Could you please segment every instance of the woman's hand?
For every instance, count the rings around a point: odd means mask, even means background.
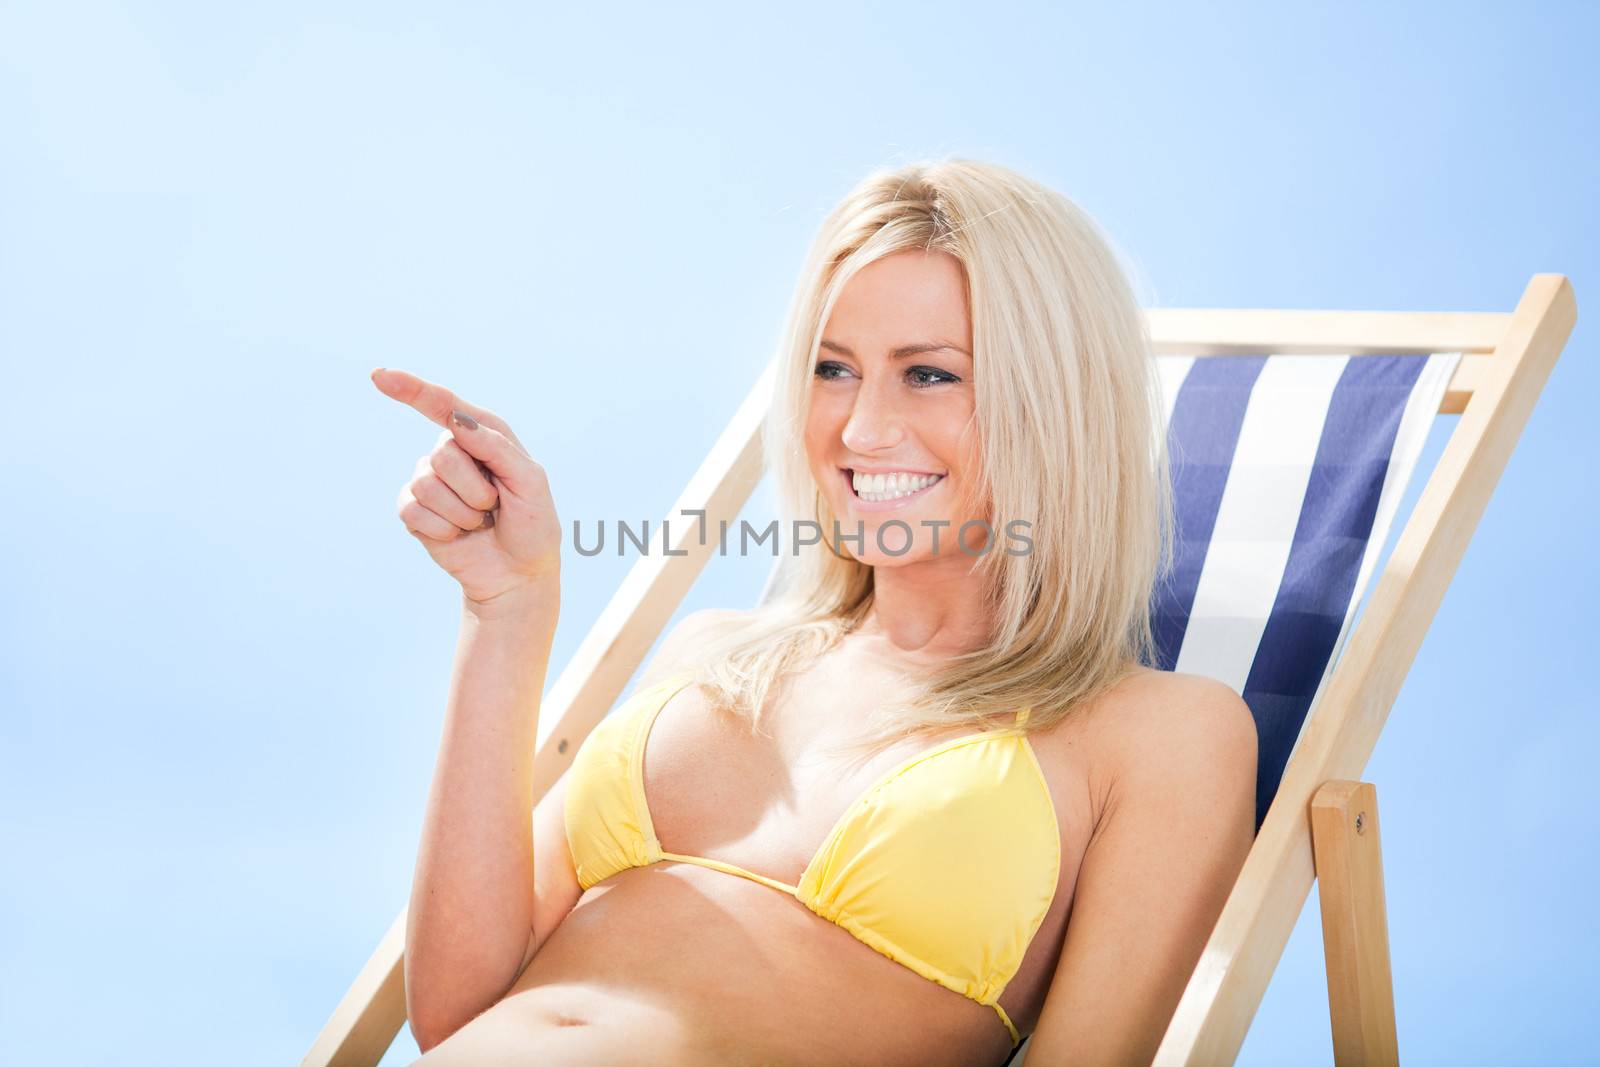
[[[462,400],[444,387],[399,370],[378,367],[370,378],[383,394],[409,406],[445,429],[433,449],[419,460],[413,476],[399,493],[397,513],[409,532],[419,540],[435,561],[461,584],[465,597],[477,607],[512,604],[524,593],[559,574],[560,526],[543,468],[532,459],[505,421],[491,412]]]

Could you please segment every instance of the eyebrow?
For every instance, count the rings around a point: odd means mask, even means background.
[[[971,354],[958,346],[944,342],[923,342],[903,345],[890,351],[889,358],[896,359],[933,351],[947,350],[958,352],[971,358]],[[853,357],[855,353],[846,346],[827,339],[822,339],[819,347]]]

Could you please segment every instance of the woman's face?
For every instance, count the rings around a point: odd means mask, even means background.
[[[881,258],[858,272],[843,289],[827,321],[813,374],[805,443],[810,470],[845,538],[852,538],[861,523],[862,540],[840,540],[839,549],[872,566],[898,566],[939,557],[973,562],[989,536],[981,526],[967,530],[965,555],[955,540],[964,522],[989,519],[987,503],[977,499],[979,447],[975,415],[971,331],[962,266],[949,253],[909,250]],[[835,531],[824,529],[823,539],[832,544]]]

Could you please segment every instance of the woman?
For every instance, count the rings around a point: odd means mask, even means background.
[[[1252,839],[1256,740],[1248,707],[1221,682],[1154,669],[1147,604],[1170,551],[1171,508],[1157,386],[1144,320],[1113,254],[1090,220],[1063,196],[998,166],[952,159],[869,175],[824,221],[790,311],[765,446],[789,519],[814,521],[827,536],[794,559],[775,595],[753,612],[697,612],[669,632],[632,697],[603,721],[531,814],[531,752],[559,600],[559,524],[542,471],[501,419],[403,371],[374,371],[377,388],[447,428],[400,497],[403,524],[463,587],[463,626],[407,921],[408,1014],[426,1064],[1000,1064],[1029,1033],[1028,1065],[1144,1063],[1151,1059]]]

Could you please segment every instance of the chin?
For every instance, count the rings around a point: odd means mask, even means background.
[[[894,568],[919,564],[960,553],[954,536],[962,521],[935,514],[920,513],[914,509],[895,514],[853,514],[848,509],[839,514],[840,531],[847,536],[854,533],[859,521],[864,543],[859,545],[853,538],[839,543],[839,551],[868,566]],[[945,524],[937,527],[938,551],[933,550],[934,524]],[[878,545],[881,530],[883,543],[890,551],[886,551]],[[834,531],[830,529],[823,534],[830,542]],[[904,545],[907,551],[895,554]],[[907,547],[908,528],[910,542]]]
[[[928,553],[910,553],[900,556],[891,556],[874,551],[858,556],[846,546],[845,552],[863,564],[874,568],[893,569],[920,564],[932,558]]]

